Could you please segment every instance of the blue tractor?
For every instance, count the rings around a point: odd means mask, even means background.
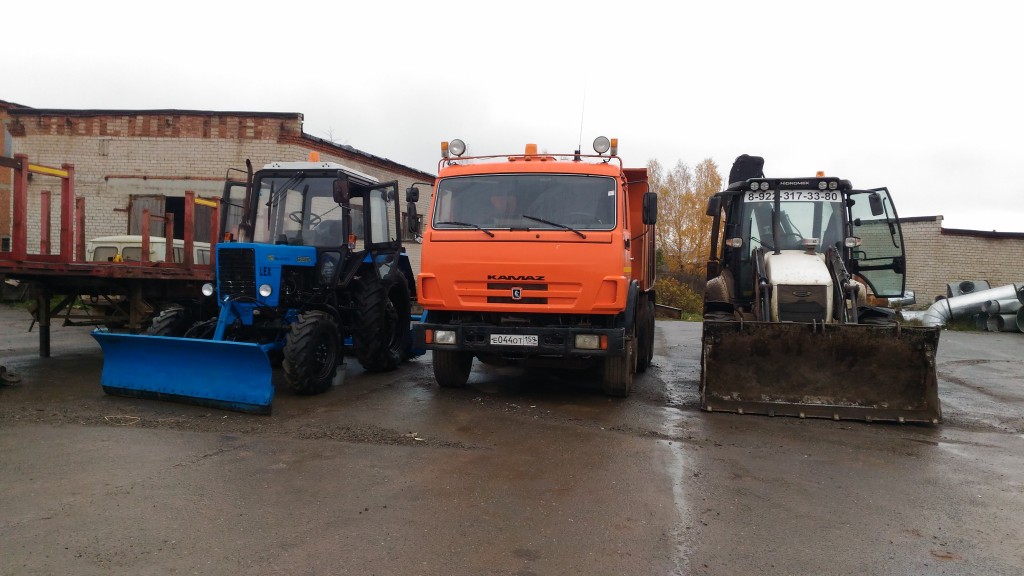
[[[397,208],[398,182],[384,182],[334,162],[275,162],[254,173],[250,164],[245,182],[227,182],[223,211],[237,241],[220,242],[216,250],[216,284],[203,286],[204,296],[217,298],[219,315],[206,319],[196,318],[196,311],[184,306],[172,306],[156,316],[146,336],[94,331],[104,353],[102,388],[109,394],[170,399],[249,412],[269,413],[273,396],[272,366],[278,359],[283,367],[284,385],[295,394],[319,394],[330,388],[343,364],[346,343],[365,371],[391,371],[413,354],[410,331],[411,305],[416,294],[412,271],[400,239],[401,215]]]

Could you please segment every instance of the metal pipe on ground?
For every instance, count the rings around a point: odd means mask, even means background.
[[[1000,287],[939,300],[934,303],[926,310],[922,312],[902,312],[903,320],[914,321],[919,321],[927,327],[944,326],[950,319],[968,316],[982,312],[982,305],[991,300],[1003,300],[1015,298],[1024,302],[1024,284],[1011,284]]]
[[[987,322],[987,330],[994,332],[1019,332],[1020,330],[1017,325],[1017,314],[999,314],[989,316]]]
[[[1022,306],[1022,302],[1015,297],[1011,299],[990,300],[982,305],[982,311],[990,315],[1015,314]]]
[[[1024,308],[1017,311],[1016,318],[1016,324],[1019,332],[1024,332]]]
[[[985,314],[978,314],[974,316],[975,324],[975,329],[982,331],[989,331],[989,316]]]

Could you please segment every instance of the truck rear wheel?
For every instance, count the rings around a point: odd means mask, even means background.
[[[634,372],[636,368],[637,354],[637,343],[635,338],[630,337],[625,340],[625,354],[621,356],[609,356],[605,358],[603,372],[603,388],[605,393],[610,396],[621,397],[628,397],[632,388]]]
[[[654,305],[652,300],[644,298],[639,307],[637,316],[638,330],[638,343],[636,372],[641,373],[645,372],[653,356],[654,322]]]
[[[433,370],[435,379],[441,388],[460,388],[466,386],[471,370],[474,356],[470,353],[458,351],[432,350]]]
[[[318,311],[312,311],[301,314],[298,321],[294,322],[290,327],[283,353],[283,366],[287,388],[296,394],[305,395],[319,394],[329,389],[336,374],[340,352],[338,329],[333,320],[325,313]]]
[[[410,344],[410,303],[408,287],[403,276],[399,275],[396,282],[384,283],[375,274],[364,276],[355,282],[353,298],[356,308],[356,316],[353,338],[354,349],[358,360],[365,370],[372,372],[392,371],[407,357]]]

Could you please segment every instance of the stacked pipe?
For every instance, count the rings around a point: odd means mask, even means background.
[[[977,328],[984,330],[1006,332],[1024,332],[1024,284],[1010,284],[1004,286],[938,300],[925,311],[905,311],[901,314],[905,320],[916,320],[927,326],[943,326],[951,319],[963,317],[975,316]]]

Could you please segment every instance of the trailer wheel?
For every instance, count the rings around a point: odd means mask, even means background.
[[[474,356],[470,353],[460,351],[432,350],[433,372],[438,385],[443,388],[462,388],[467,384],[471,369]]]
[[[374,275],[365,275],[354,283],[355,325],[353,332],[353,347],[358,360],[365,370],[372,372],[391,371],[407,358],[410,345],[410,299],[407,285],[403,277],[399,276],[395,282],[384,283]]]
[[[180,337],[185,335],[194,322],[191,314],[183,306],[170,306],[162,311],[153,318],[151,325],[146,331],[146,335]]]
[[[284,357],[283,364],[286,384],[289,390],[299,395],[309,395],[322,393],[330,388],[337,370],[340,351],[340,344],[337,326],[327,314],[319,311],[312,311],[301,314],[298,321],[291,324],[283,352]]]
[[[634,371],[637,365],[637,343],[635,337],[627,337],[625,343],[626,353],[621,356],[609,356],[605,358],[603,370],[603,388],[605,393],[610,396],[621,397],[628,397],[632,388]]]

